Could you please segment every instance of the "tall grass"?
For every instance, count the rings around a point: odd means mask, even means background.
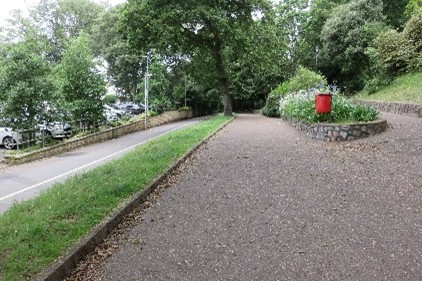
[[[134,193],[145,188],[151,181],[170,167],[172,163],[183,155],[190,149],[223,124],[229,121],[228,117],[219,116],[190,127],[168,134],[158,139],[153,140],[143,145],[119,159],[80,175],[75,176],[63,183],[57,184],[32,200],[16,204],[8,211],[0,217],[0,280],[20,280],[29,279],[65,252],[68,248],[85,235],[98,224],[120,204],[126,200]]]
[[[378,101],[399,102],[411,103],[422,104],[422,73],[414,73],[410,74],[407,74],[397,78],[391,85],[382,88],[378,91],[370,95],[367,91],[362,91],[355,95],[354,98],[368,100]]]

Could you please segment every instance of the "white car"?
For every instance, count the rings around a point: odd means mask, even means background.
[[[118,121],[119,118],[118,117],[116,113],[111,111],[105,111],[104,114],[104,118],[106,123],[114,122]]]
[[[0,127],[0,140],[2,145],[7,149],[11,149],[15,147],[16,147],[17,144],[21,144],[22,142],[22,135],[19,133],[15,131],[13,131],[13,129],[9,127]]]
[[[40,138],[44,137],[45,138],[52,138],[59,139],[68,138],[72,136],[72,129],[71,124],[58,122],[56,121],[57,122],[53,122],[46,124],[38,124],[36,127],[38,131],[37,133],[37,137]]]
[[[113,106],[112,106],[105,104],[103,107],[105,112],[108,112],[112,114],[110,115],[115,115],[119,118],[121,118],[124,114],[125,116],[125,111],[123,110],[121,110]]]

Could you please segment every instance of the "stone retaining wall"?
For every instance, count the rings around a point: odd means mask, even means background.
[[[363,138],[372,135],[380,133],[386,130],[387,126],[387,120],[376,120],[371,122],[361,123],[356,123],[341,125],[337,124],[323,123],[319,123],[307,124],[300,121],[291,119],[289,121],[292,125],[313,138],[330,142],[351,141],[357,139]]]
[[[389,112],[397,114],[404,115],[421,118],[422,116],[422,105],[414,104],[403,103],[391,102],[365,101],[367,100],[353,100],[353,102],[364,105],[371,106],[380,111]]]
[[[145,130],[145,119],[141,119],[137,121],[129,124],[123,125],[100,132],[94,133],[84,137],[76,139],[72,139],[66,140],[61,143],[32,152],[23,154],[13,155],[5,155],[4,160],[7,164],[18,164],[28,162],[74,150],[74,149],[92,144],[119,137],[127,134]],[[147,119],[147,127],[149,128],[161,125],[169,122],[192,118],[192,111],[170,111]]]

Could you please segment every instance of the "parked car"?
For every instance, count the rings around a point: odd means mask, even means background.
[[[119,118],[115,112],[105,110],[104,113],[104,119],[105,123],[108,123],[118,121]]]
[[[64,123],[55,121],[50,123],[39,124],[36,126],[38,130],[37,135],[38,138],[43,138],[41,137],[59,139],[67,138],[71,137],[73,133],[71,125],[68,123]]]
[[[16,147],[17,144],[21,144],[22,142],[22,136],[19,132],[13,131],[13,129],[9,127],[0,127],[0,136],[1,144],[7,149],[11,149],[15,147]]]
[[[139,104],[133,103],[121,103],[117,105],[120,110],[123,110],[129,114],[133,115],[137,115],[145,112],[145,110],[144,106]]]
[[[115,115],[119,118],[120,118],[125,115],[125,111],[117,108],[117,106],[109,105],[105,104],[103,107],[105,112],[108,112],[112,114],[110,115]]]

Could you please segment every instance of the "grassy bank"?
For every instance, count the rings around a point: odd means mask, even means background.
[[[377,101],[397,102],[410,103],[422,104],[422,73],[414,73],[412,74],[408,74],[397,78],[391,85],[384,87],[375,93],[370,94],[366,91],[362,91],[355,95],[354,98],[366,100]]]
[[[219,116],[190,127],[174,132],[144,144],[121,158],[81,175],[76,176],[61,184],[57,184],[34,199],[14,205],[10,210],[0,217],[0,280],[22,280],[29,279],[65,252],[68,248],[85,235],[114,209],[136,192],[145,188],[152,180],[170,167],[172,163],[230,119],[226,117]]]

